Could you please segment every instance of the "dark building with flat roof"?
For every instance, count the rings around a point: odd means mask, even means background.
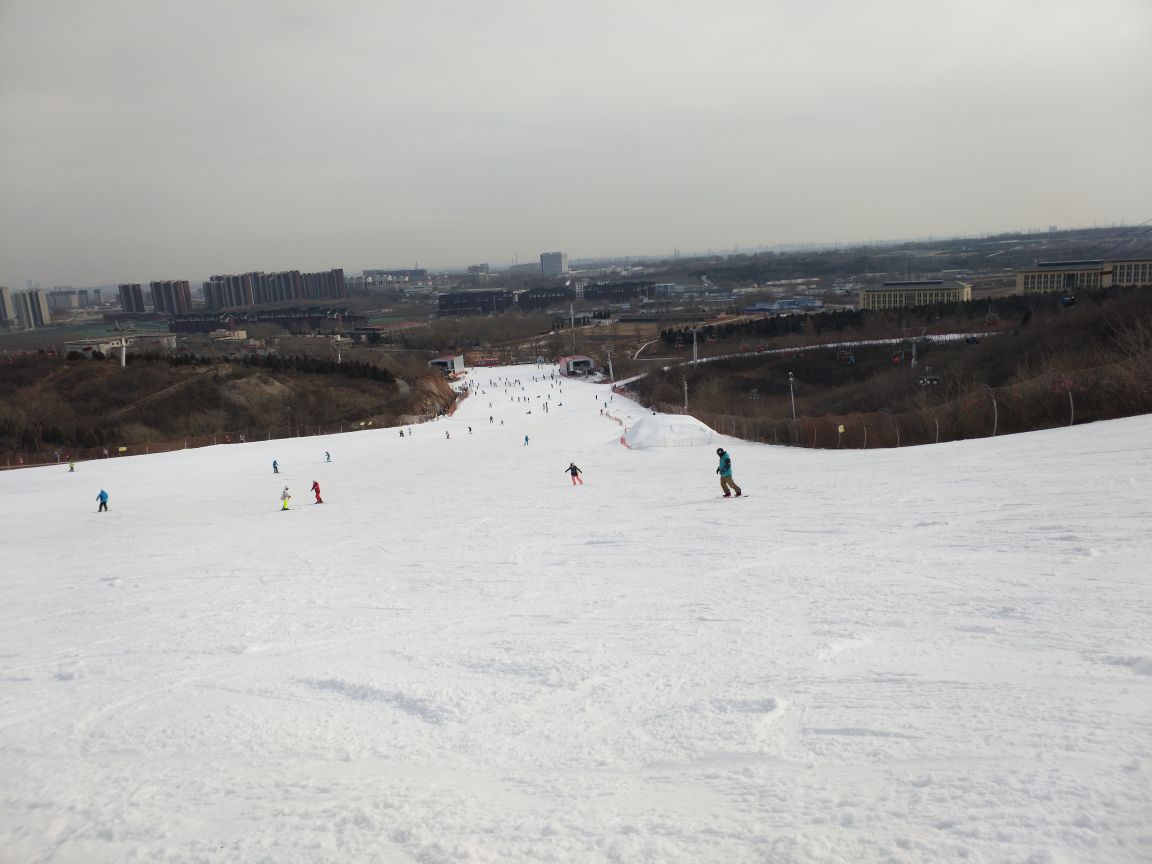
[[[513,307],[515,301],[512,292],[503,290],[473,290],[442,293],[437,296],[438,314],[442,317],[458,317],[501,313]]]
[[[275,324],[293,333],[335,333],[367,327],[368,317],[350,313],[346,307],[323,307],[315,306],[272,309],[253,309],[228,312],[205,312],[174,316],[169,324],[169,330],[178,333],[204,333],[222,329],[232,330],[258,324]]]
[[[520,292],[516,297],[517,306],[523,311],[537,311],[544,310],[556,304],[571,302],[575,297],[575,291],[571,288],[564,286],[544,286],[530,289]]]
[[[627,281],[629,282],[594,284],[586,285],[583,290],[583,296],[585,300],[617,301],[617,302],[629,300],[639,297],[647,299],[654,297],[655,283],[646,281]]]

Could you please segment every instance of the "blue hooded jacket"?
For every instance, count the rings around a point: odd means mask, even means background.
[[[98,495],[98,501],[103,502],[107,502],[109,496],[107,492],[102,489]]]
[[[730,455],[722,449],[717,452],[720,457],[718,469],[722,477],[732,477],[732,468]]]

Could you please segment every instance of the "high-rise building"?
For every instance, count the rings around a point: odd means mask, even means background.
[[[144,302],[142,285],[138,283],[119,284],[119,292],[121,307],[124,312],[129,313],[143,313],[146,311]]]
[[[62,311],[65,310],[78,308],[79,304],[77,293],[74,289],[68,288],[58,288],[48,292],[47,297],[49,308],[54,311],[58,310]]]
[[[203,286],[206,303],[210,310],[256,305],[289,304],[326,299],[347,299],[348,291],[342,268],[338,268],[320,273],[302,273],[296,270],[269,274],[261,272],[254,272],[237,276],[212,276]]]
[[[33,329],[51,324],[51,315],[47,301],[46,292],[42,289],[35,289],[13,294],[12,298],[18,326],[24,329]]]
[[[0,286],[0,329],[10,329],[17,326],[16,310],[11,289],[7,287]]]
[[[192,303],[189,282],[185,280],[170,280],[168,281],[154,281],[150,283],[150,287],[155,311],[173,314],[190,314],[192,310]]]
[[[540,254],[540,260],[541,272],[544,277],[557,277],[569,273],[569,266],[567,253],[561,252],[548,252]]]

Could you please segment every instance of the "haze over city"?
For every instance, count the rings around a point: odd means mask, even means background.
[[[493,265],[532,261],[544,250],[566,249],[573,258],[729,249],[799,242],[839,242],[1147,220],[1152,188],[1147,153],[1152,152],[1152,6],[1144,0],[976,2],[601,2],[566,5],[519,2],[403,4],[392,2],[92,3],[5,0],[0,15],[0,285],[78,285],[185,278],[256,269]]]

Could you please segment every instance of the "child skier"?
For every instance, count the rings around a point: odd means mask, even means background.
[[[720,458],[720,462],[718,467],[716,473],[721,475],[721,486],[723,493],[723,497],[731,497],[733,489],[737,498],[742,495],[741,488],[736,484],[733,478],[731,459],[730,455],[722,448],[718,448],[716,452]]]
[[[311,488],[315,495],[315,504],[323,504],[320,491],[320,487],[317,481],[314,481]]]
[[[582,476],[582,471],[576,466],[574,462],[570,462],[570,464],[566,470],[571,476],[572,485],[574,486],[578,484],[583,485]]]
[[[98,507],[98,512],[108,512],[108,504],[109,494],[104,490],[102,488],[98,495],[99,506]]]
[[[286,511],[289,510],[289,503],[291,496],[289,493],[289,488],[285,486],[280,497],[282,504],[282,511]]]

